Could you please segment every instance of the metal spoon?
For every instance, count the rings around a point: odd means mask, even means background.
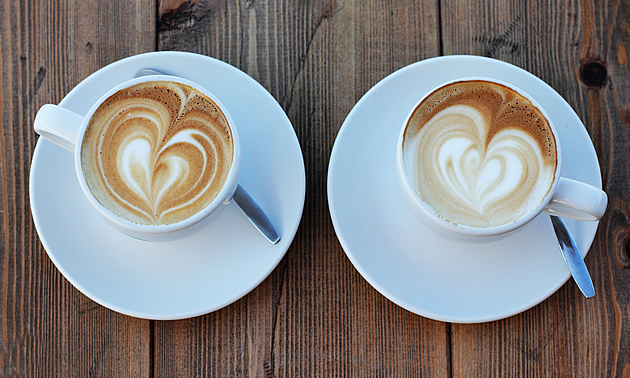
[[[233,198],[237,204],[256,228],[273,244],[280,242],[280,237],[272,223],[266,214],[256,201],[245,188],[238,184],[235,192]],[[140,69],[135,75],[135,77],[154,75],[161,75],[164,73],[151,69]]]
[[[594,287],[591,278],[577,246],[561,218],[550,214],[550,216],[557,239],[565,261],[574,280],[579,288],[586,298],[594,297],[595,293]]]

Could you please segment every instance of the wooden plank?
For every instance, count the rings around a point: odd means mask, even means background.
[[[58,103],[66,93],[90,73],[111,62],[129,55],[154,50],[156,37],[155,20],[156,6],[153,0],[137,2],[32,1],[6,1],[0,3],[0,63],[2,73],[2,87],[0,91],[0,114],[2,126],[0,143],[0,376],[88,376],[145,377],[150,375],[150,322],[124,316],[99,306],[81,294],[64,279],[43,250],[31,218],[28,191],[30,161],[37,138],[31,127],[35,113],[43,103]]]
[[[596,297],[588,300],[584,298],[571,280],[549,299],[525,313],[502,321],[478,325],[453,325],[453,374],[457,376],[522,376],[526,377],[565,376],[625,376],[629,370],[630,327],[628,288],[630,281],[625,271],[630,265],[627,252],[628,228],[628,134],[629,79],[627,57],[630,11],[627,2],[611,2],[591,0],[562,2],[515,2],[500,0],[476,2],[454,0],[441,3],[444,54],[464,53],[489,56],[515,64],[542,78],[564,97],[584,122],[594,142],[600,161],[605,189],[610,197],[609,210],[600,224],[596,238],[586,260],[596,288]],[[596,63],[586,70],[587,86],[580,74],[589,63]]]
[[[337,240],[331,223],[326,196],[327,165],[335,136],[349,110],[369,88],[391,72],[415,61],[439,54],[436,1],[319,1],[237,2],[201,0],[197,2],[168,1],[160,18],[159,49],[193,51],[223,60],[245,71],[271,92],[291,119],[303,151],[307,178],[306,206],[298,234],[280,266],[254,291],[234,304],[208,315],[180,322],[156,322],[155,354],[156,376],[264,376],[273,377],[327,376],[447,376],[449,369],[449,325],[414,315],[389,302],[364,281],[345,256]]]
[[[584,0],[582,13],[584,20],[583,37],[580,46],[578,76],[581,82],[579,97],[581,108],[586,109],[585,118],[596,147],[602,168],[604,185],[609,197],[609,206],[603,221],[604,229],[599,234],[597,249],[591,251],[590,261],[597,260],[601,282],[602,305],[596,310],[603,313],[595,328],[603,328],[607,331],[597,333],[607,337],[608,346],[599,352],[606,356],[606,367],[611,376],[630,376],[630,300],[628,268],[630,268],[630,212],[628,206],[630,200],[629,177],[630,156],[628,152],[630,117],[630,70],[626,52],[630,50],[630,2],[604,2]]]

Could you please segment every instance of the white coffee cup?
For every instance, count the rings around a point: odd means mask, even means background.
[[[428,93],[413,107],[402,126],[399,136],[397,147],[397,172],[402,194],[408,206],[416,216],[435,231],[448,237],[468,241],[490,240],[493,238],[474,238],[502,235],[518,229],[526,225],[539,214],[544,213],[580,220],[591,221],[600,219],[606,210],[607,202],[607,196],[605,192],[591,185],[570,179],[561,176],[562,160],[560,140],[552,121],[535,99],[517,87],[499,80],[484,78],[462,78],[444,83]],[[530,207],[505,223],[487,226],[470,225],[451,219],[437,211],[423,199],[414,181],[410,176],[414,171],[408,167],[410,159],[408,155],[406,163],[404,143],[412,115],[421,105],[425,104],[422,109],[427,112],[434,105],[428,106],[424,101],[437,101],[435,96],[428,100],[431,95],[446,87],[453,88],[452,84],[459,85],[466,82],[483,81],[507,87],[529,101],[542,115],[548,123],[555,144],[556,164],[550,184],[545,194],[536,199]],[[431,146],[425,146],[429,151]]]
[[[237,187],[241,164],[241,153],[238,135],[233,121],[227,110],[213,94],[198,84],[179,77],[160,75],[154,75],[135,78],[118,85],[107,92],[93,105],[85,116],[79,115],[60,106],[49,104],[42,106],[35,117],[34,128],[37,133],[52,142],[74,153],[75,169],[80,186],[86,198],[108,224],[123,233],[134,238],[147,241],[170,241],[180,239],[193,234],[209,224],[220,212],[231,199]],[[97,199],[88,186],[82,165],[81,149],[84,135],[92,117],[102,103],[118,92],[138,84],[154,81],[172,82],[191,87],[213,101],[224,115],[230,129],[232,140],[232,162],[224,182],[215,198],[202,209],[189,217],[175,223],[151,225],[138,223],[122,217],[103,205]]]

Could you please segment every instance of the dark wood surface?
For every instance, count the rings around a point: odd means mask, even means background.
[[[0,2],[0,66],[2,71],[0,157],[0,377],[52,376],[57,377],[333,377],[337,376],[384,377],[510,377],[630,377],[630,208],[629,170],[630,122],[630,3],[626,1],[433,1],[411,0],[398,1],[318,0],[309,1],[145,0],[135,2],[24,0]],[[248,73],[274,96],[291,120],[303,151],[307,180],[306,204],[299,230],[283,261],[261,285],[237,302],[210,314],[180,321],[151,321],[124,316],[97,304],[76,290],[53,265],[42,247],[31,218],[28,188],[30,162],[37,138],[31,127],[35,113],[43,103],[58,103],[67,92],[92,72],[123,57],[154,50],[190,51],[218,58]],[[586,260],[598,294],[587,301],[571,281],[536,307],[508,319],[482,324],[450,324],[424,318],[402,309],[383,297],[363,279],[346,257],[332,228],[326,195],[328,159],[343,120],[359,98],[377,82],[399,68],[425,58],[454,54],[476,54],[500,59],[531,71],[556,89],[577,112],[593,139],[610,204]]]

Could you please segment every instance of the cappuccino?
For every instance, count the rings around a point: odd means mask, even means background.
[[[481,228],[500,226],[513,222],[528,213],[542,202],[551,189],[554,182],[558,163],[555,137],[547,119],[531,101],[511,88],[497,83],[480,80],[471,80],[447,84],[428,95],[412,112],[405,127],[402,145],[403,161],[406,173],[420,199],[440,217],[453,224]]]
[[[120,90],[103,102],[93,114],[86,129],[81,146],[81,164],[88,187],[98,201],[109,210],[123,218],[136,223],[150,225],[164,225],[180,222],[199,212],[215,199],[223,187],[233,162],[234,146],[232,133],[226,117],[213,100],[197,90],[185,84],[168,81],[148,81]]]

